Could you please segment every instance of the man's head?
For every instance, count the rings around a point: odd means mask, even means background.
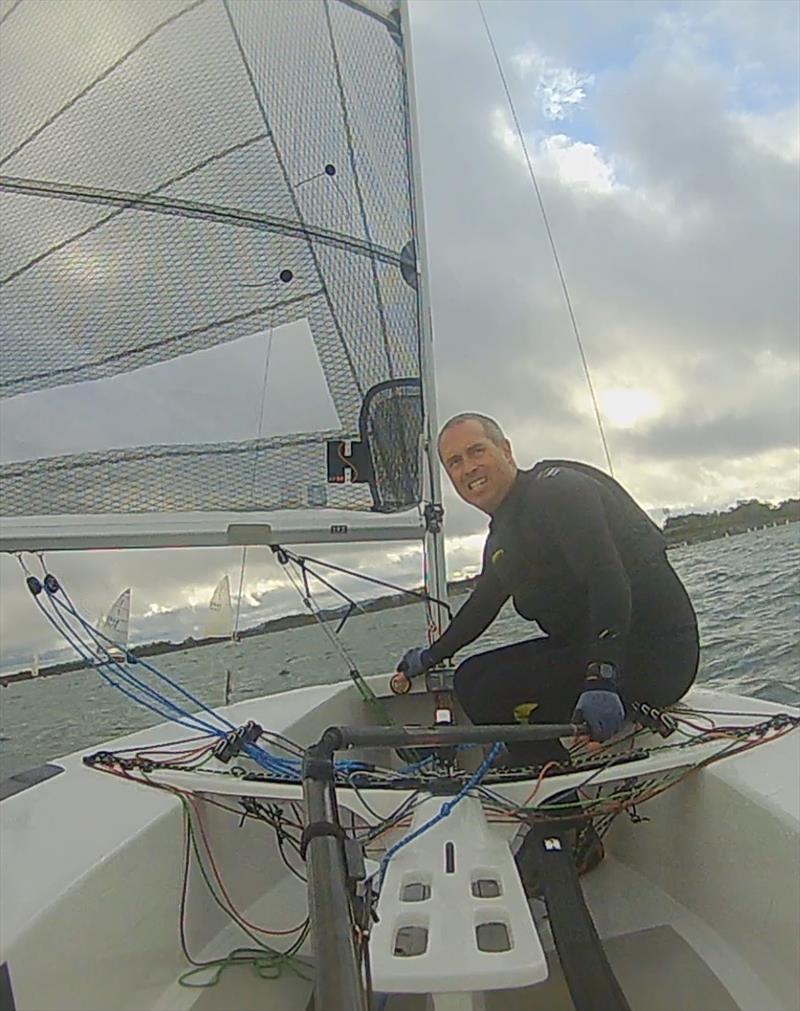
[[[493,514],[508,493],[516,477],[517,469],[510,443],[499,426],[493,419],[477,413],[462,413],[451,418],[441,429],[438,440],[439,455],[454,488],[462,499],[489,514]]]

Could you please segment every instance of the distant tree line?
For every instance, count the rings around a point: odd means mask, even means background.
[[[663,528],[668,545],[708,540],[745,532],[750,529],[783,524],[800,520],[800,499],[788,499],[775,506],[756,499],[740,500],[726,510],[707,513],[690,513],[666,518]]]

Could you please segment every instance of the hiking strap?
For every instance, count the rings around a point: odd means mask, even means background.
[[[609,963],[583,896],[573,856],[572,830],[539,823],[532,827],[541,885],[555,943],[563,973],[576,1011],[630,1011],[630,1007]]]

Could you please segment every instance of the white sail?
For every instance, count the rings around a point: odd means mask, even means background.
[[[120,647],[125,648],[128,642],[131,595],[131,591],[128,587],[116,599],[107,613],[101,620],[98,626],[98,630],[105,639]]]
[[[30,676],[35,677],[39,676],[40,672],[40,663],[38,654],[34,654],[31,665]]]
[[[209,611],[204,631],[205,637],[233,637],[233,617],[231,601],[229,578],[227,574],[217,584],[209,604]]]
[[[3,205],[4,260],[0,276],[0,511],[6,550],[28,549],[33,520],[39,548],[197,545],[197,522],[207,525],[203,543],[229,544],[228,525],[268,513],[314,513],[306,525],[335,538],[363,515],[414,517],[424,496],[419,447],[428,400],[422,397],[422,305],[418,282],[418,234],[408,153],[407,93],[397,9],[392,0],[124,3],[97,0],[76,44],[61,45],[67,8],[22,4],[3,27],[8,111],[0,144],[0,195]],[[168,521],[175,526],[160,540],[131,540],[131,523],[142,539]],[[53,50],[55,64],[34,57]]]

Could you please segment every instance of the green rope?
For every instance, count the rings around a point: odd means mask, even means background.
[[[249,966],[260,980],[277,980],[284,968],[289,969],[303,980],[311,981],[312,977],[301,974],[290,956],[249,953],[249,948],[237,948],[223,958],[214,958],[178,977],[178,984],[193,990],[202,990],[208,987],[215,987],[225,971],[233,966]],[[209,978],[198,982],[191,982],[193,977],[198,976],[202,973],[210,974]]]
[[[255,942],[259,950],[236,948],[226,956],[200,964],[182,974],[178,979],[179,985],[191,988],[204,988],[216,985],[224,971],[231,966],[248,964],[261,979],[277,979],[286,967],[301,978],[308,980],[312,979],[301,971],[300,967],[307,968],[303,962],[294,957],[294,953],[299,950],[309,933],[310,926],[307,920],[299,935],[286,952],[279,952],[264,944],[241,923],[236,920],[237,926]],[[179,795],[187,821],[187,830],[198,868],[213,900],[230,917],[231,912],[218,895],[209,877],[200,854],[193,822],[192,810],[185,798]],[[211,973],[211,977],[202,982],[191,982],[192,978],[202,973]]]
[[[301,978],[309,981],[313,978],[299,971],[296,962],[289,956],[250,953],[248,949],[236,949],[227,956],[210,961],[185,972],[178,979],[179,984],[184,987],[201,989],[217,985],[224,971],[233,965],[249,965],[260,979],[276,979],[280,977],[284,967],[289,968]],[[192,978],[203,973],[211,973],[210,977],[202,981],[193,982]]]

